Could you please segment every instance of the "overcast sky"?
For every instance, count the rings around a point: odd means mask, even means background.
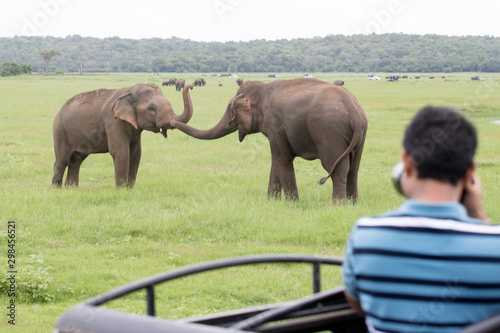
[[[76,34],[86,37],[118,37],[135,39],[156,37],[163,38],[177,37],[200,41],[245,41],[259,39],[273,40],[278,39],[307,38],[337,34],[347,35],[392,32],[410,34],[475,35],[487,35],[500,36],[500,1],[490,0],[285,0],[152,0],[119,1],[111,0],[23,0],[4,3],[0,16],[0,37],[11,37],[17,35],[30,35],[63,37]]]

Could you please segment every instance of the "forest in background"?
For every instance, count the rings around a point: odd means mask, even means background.
[[[201,42],[178,38],[125,39],[117,37],[103,38],[82,37],[78,35],[68,36],[64,38],[47,37],[27,37],[21,36],[0,38],[0,64],[7,62],[17,62],[31,65],[33,72],[45,72],[44,60],[40,54],[40,50],[55,50],[61,53],[50,60],[49,72],[171,72],[375,72],[500,72],[500,38],[489,36],[472,36],[412,35],[395,33],[378,35],[329,35],[325,37],[303,38],[288,40],[256,40],[245,42]]]

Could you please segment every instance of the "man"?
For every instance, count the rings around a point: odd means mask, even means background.
[[[472,124],[456,111],[448,108],[426,107],[418,113],[407,128],[403,144],[402,160],[404,167],[401,183],[402,191],[408,200],[394,212],[389,212],[377,217],[365,217],[357,221],[347,242],[343,272],[346,297],[355,311],[366,317],[366,322],[370,332],[454,332],[465,326],[500,313],[500,227],[488,225],[481,201],[481,184],[475,173],[476,165],[473,158],[477,144],[476,131]]]

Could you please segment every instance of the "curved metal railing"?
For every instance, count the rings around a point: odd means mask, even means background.
[[[106,292],[84,302],[85,305],[98,306],[121,297],[128,294],[144,289],[146,290],[147,315],[151,316],[155,316],[155,286],[162,283],[191,275],[218,269],[245,265],[258,264],[283,263],[307,263],[312,265],[313,294],[321,291],[321,275],[320,267],[322,264],[333,265],[342,265],[343,258],[324,256],[293,254],[271,254],[269,255],[252,255],[212,261],[195,264],[163,273],[137,281],[131,283],[108,292]]]

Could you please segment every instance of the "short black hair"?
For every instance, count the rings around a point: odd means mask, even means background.
[[[477,145],[477,135],[475,127],[459,111],[445,107],[427,106],[418,112],[406,129],[403,145],[405,150],[410,154],[416,166],[421,179],[428,178],[449,182],[455,186],[471,166]]]

